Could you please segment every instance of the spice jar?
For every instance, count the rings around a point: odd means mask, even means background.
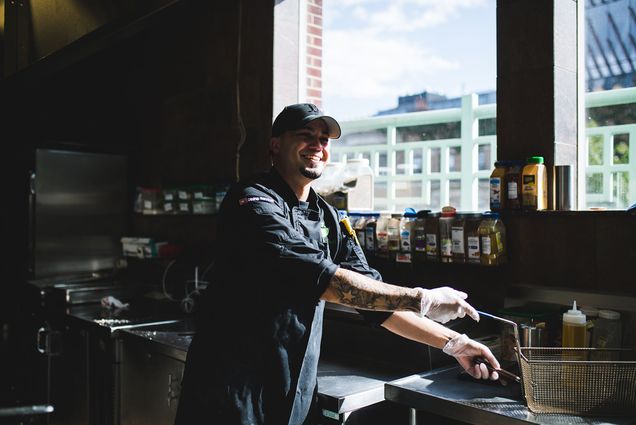
[[[376,226],[379,215],[378,213],[371,213],[365,224],[365,242],[364,247],[366,251],[373,254],[376,251],[377,247]]]
[[[499,213],[489,213],[484,215],[484,218],[479,226],[478,231],[481,243],[481,265],[495,265],[504,263],[506,260],[506,232],[504,224],[500,218]]]
[[[412,248],[414,262],[422,262],[426,261],[426,223],[430,210],[422,210],[417,212],[416,219],[413,226],[413,232],[412,237],[413,241]]]
[[[478,213],[474,213],[472,214],[468,214],[465,219],[465,237],[466,257],[467,263],[475,263],[479,264],[481,261],[481,255],[479,235],[479,226],[482,220],[482,214]]]
[[[426,262],[439,262],[440,260],[439,227],[440,213],[429,213],[426,219],[425,225],[426,245]]]
[[[351,220],[351,224],[356,234],[357,239],[359,244],[362,249],[365,249],[366,238],[365,227],[367,218],[364,214],[360,213],[349,213]]]
[[[376,255],[380,257],[388,257],[388,225],[391,218],[390,215],[385,214],[381,214],[378,219],[376,225]]]
[[[503,209],[505,206],[505,177],[508,165],[508,161],[501,160],[495,162],[495,168],[492,173],[489,180],[490,192],[490,210],[497,211]]]
[[[442,210],[441,216],[439,220],[440,255],[441,262],[453,262],[452,249],[452,227],[455,219],[456,209],[450,206],[444,206]]]
[[[522,171],[524,166],[524,162],[520,160],[511,160],[508,164],[508,168],[504,178],[506,190],[504,195],[505,199],[505,205],[507,209],[517,210],[521,209],[522,191],[523,187],[522,180]]]
[[[407,208],[400,220],[399,228],[400,242],[400,252],[398,257],[396,260],[403,262],[410,263],[412,258],[412,252],[414,240],[414,227],[416,220],[416,212],[411,208]]]
[[[460,263],[466,263],[465,236],[465,214],[456,214],[453,223],[451,227],[451,250],[452,254],[453,262]]]
[[[390,257],[395,258],[396,254],[400,249],[400,221],[403,215],[399,214],[392,214],[389,219],[387,227],[388,251]]]

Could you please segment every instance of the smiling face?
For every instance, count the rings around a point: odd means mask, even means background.
[[[308,123],[302,128],[285,132],[279,137],[273,137],[271,141],[271,149],[274,166],[295,192],[301,188],[308,188],[311,181],[321,176],[329,156],[329,147],[328,128],[324,121],[319,118]]]

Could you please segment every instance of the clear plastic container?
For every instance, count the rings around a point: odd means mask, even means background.
[[[454,207],[446,206],[442,208],[442,212],[439,221],[440,256],[441,262],[453,262],[452,245],[452,228],[455,220],[456,210]]]
[[[612,310],[599,310],[599,314],[593,329],[593,340],[592,347],[605,349],[614,348],[621,348],[622,344],[622,329],[620,313]],[[614,353],[608,352],[592,353],[592,360],[618,360],[618,353]]]
[[[344,176],[343,171],[344,173],[345,164],[341,162],[328,162],[325,166],[321,177],[313,181],[311,185],[316,192],[323,196],[326,196],[342,189]]]
[[[374,194],[374,174],[372,169],[369,165],[369,160],[365,158],[353,158],[347,160],[343,173],[343,183],[347,190],[347,207],[349,210],[366,211],[371,211],[373,208]]]
[[[588,342],[587,346],[591,348],[593,341],[593,332],[596,321],[599,315],[599,311],[596,307],[590,306],[586,306],[582,305],[578,307],[586,316],[586,331],[587,335],[586,337]]]
[[[158,188],[154,188],[136,187],[136,192],[137,190],[134,207],[134,211],[143,214],[161,214],[163,211],[163,192]]]

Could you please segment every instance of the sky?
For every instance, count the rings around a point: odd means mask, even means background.
[[[496,0],[323,0],[323,110],[341,120],[372,116],[378,111],[396,107],[400,96],[416,94],[426,90],[454,97],[468,93],[494,90],[496,86]]]

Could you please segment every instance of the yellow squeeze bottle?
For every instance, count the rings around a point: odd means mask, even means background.
[[[574,300],[572,309],[569,310],[563,314],[562,341],[562,348],[583,348],[587,347],[586,337],[587,333],[587,323],[585,314],[583,314],[581,310],[577,310],[576,301]],[[579,359],[579,355],[572,354],[565,356],[572,360],[584,360],[584,353],[581,354]]]

